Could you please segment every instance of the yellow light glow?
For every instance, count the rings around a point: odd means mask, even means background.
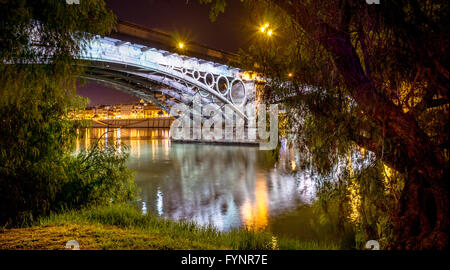
[[[292,77],[294,75],[292,73],[288,73],[288,77]]]
[[[268,23],[264,24],[263,26],[261,26],[260,30],[263,34],[269,26],[269,24]]]
[[[256,231],[263,231],[267,228],[268,222],[269,210],[268,206],[269,202],[268,194],[267,185],[264,178],[259,175],[256,180],[256,186],[254,190],[254,200],[247,199],[241,207],[240,209],[242,218],[245,225],[248,229]]]
[[[240,73],[240,75],[242,79],[242,80],[246,81],[247,80],[251,80],[256,79],[257,75],[255,72],[249,72],[245,71],[247,72]]]
[[[269,35],[267,36],[271,36],[273,32],[271,31],[273,30],[268,30],[267,34]]]
[[[184,48],[184,43],[180,42],[179,41],[178,46],[181,50],[182,49]]]
[[[351,155],[352,154],[348,153],[347,158],[347,167],[349,171],[349,175],[351,179],[351,182],[348,188],[348,194],[350,205],[350,211],[349,218],[353,223],[358,224],[360,220],[360,212],[362,201],[362,199],[360,193],[360,184],[353,179],[354,175],[354,172],[352,162]]]
[[[295,160],[291,160],[291,170],[294,171],[295,171],[297,166],[296,165],[296,161]]]

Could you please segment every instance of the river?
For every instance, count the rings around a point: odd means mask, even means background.
[[[110,129],[103,140],[116,140],[129,145],[130,157],[126,165],[135,171],[135,182],[141,191],[141,199],[139,203],[143,213],[151,212],[163,217],[175,220],[183,219],[196,222],[201,225],[212,225],[221,230],[225,231],[235,228],[244,227],[258,231],[268,230],[276,234],[304,240],[316,240],[322,237],[315,235],[309,221],[312,214],[309,204],[314,198],[315,190],[313,180],[297,168],[298,154],[282,140],[279,155],[271,151],[262,151],[253,146],[242,146],[174,143],[169,140],[169,129],[136,129]],[[86,134],[83,139],[77,140],[77,149],[87,147],[105,132],[106,128],[93,128],[82,131]]]

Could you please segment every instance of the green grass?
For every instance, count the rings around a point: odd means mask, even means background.
[[[112,205],[95,207],[77,211],[67,211],[59,214],[55,214],[40,219],[29,228],[22,228],[35,231],[29,232],[34,236],[42,234],[38,242],[47,243],[50,247],[54,247],[49,239],[58,239],[55,235],[66,241],[71,237],[77,237],[83,240],[86,249],[229,249],[236,250],[243,249],[247,250],[288,249],[306,249],[310,250],[325,249],[337,249],[337,245],[329,244],[320,244],[316,242],[302,242],[291,239],[280,239],[267,232],[255,232],[244,229],[234,230],[227,232],[221,232],[210,226],[203,227],[187,221],[173,221],[148,214],[144,215],[132,205]],[[34,246],[30,243],[18,242],[17,238],[7,234],[19,234],[18,229],[0,231],[0,238],[4,243],[0,248],[8,248],[39,249],[41,246]],[[6,239],[15,239],[12,244],[8,244]],[[61,247],[61,241],[58,241],[57,247]],[[54,230],[55,234],[46,233]],[[43,241],[48,237],[47,242]]]

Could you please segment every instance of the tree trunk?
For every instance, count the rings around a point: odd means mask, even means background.
[[[421,174],[419,169],[412,169],[407,177],[398,208],[393,215],[394,231],[396,237],[395,242],[391,244],[388,248],[395,249],[415,250],[432,249],[448,249],[448,231],[449,227],[448,204],[448,192],[445,175],[442,179],[428,179]]]
[[[389,139],[396,144],[397,154],[390,160],[383,159],[406,176],[405,187],[400,200],[400,205],[394,216],[394,229],[397,237],[395,248],[402,249],[447,249],[449,220],[448,215],[448,195],[447,186],[448,166],[440,151],[420,127],[412,115],[404,113],[376,89],[364,73],[355,50],[352,46],[346,33],[337,31],[324,24],[322,43],[335,57],[334,61],[349,88],[352,96],[355,100],[365,111],[366,115],[382,128]]]

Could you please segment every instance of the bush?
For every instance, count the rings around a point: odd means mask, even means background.
[[[111,199],[116,200],[129,197],[131,186],[131,172],[125,169],[124,164],[126,155],[109,149],[103,154],[94,149],[93,154],[82,153],[73,157],[71,148],[75,135],[76,124],[66,120],[69,112],[83,107],[88,103],[76,95],[77,78],[84,72],[85,64],[75,56],[87,48],[87,42],[97,34],[102,35],[109,33],[115,23],[115,16],[107,7],[103,0],[82,1],[79,5],[68,5],[63,1],[0,1],[0,79],[0,224],[15,224],[29,221],[40,215],[63,208],[77,207],[91,203],[102,203]],[[69,192],[72,187],[76,192]]]
[[[32,123],[28,118],[19,126],[6,129],[3,125],[0,130],[4,139],[0,141],[0,222],[3,226],[24,225],[33,221],[39,216],[63,209],[74,209],[93,204],[103,204],[121,201],[128,201],[134,198],[136,189],[133,180],[133,174],[125,165],[128,155],[127,148],[122,145],[111,144],[107,147],[98,145],[77,154],[73,154],[70,145],[71,140],[67,133],[74,132],[75,124],[56,117],[52,120]],[[17,115],[14,120],[19,121]]]
[[[127,202],[136,198],[136,188],[134,181],[133,172],[124,165],[129,155],[127,146],[111,143],[107,146],[97,144],[87,150],[83,150],[75,156],[68,157],[66,172],[67,178],[62,184],[60,189],[56,197],[55,204],[57,208],[76,209],[89,205],[101,205],[116,202]]]

